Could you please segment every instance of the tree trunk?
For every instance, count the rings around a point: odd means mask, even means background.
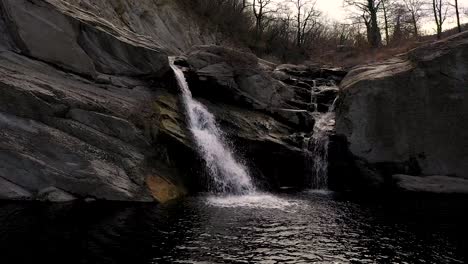
[[[412,21],[414,29],[414,37],[417,38],[419,37],[418,32],[418,27],[415,14],[414,12],[410,13],[412,14]]]
[[[297,23],[297,47],[301,47],[301,42],[302,44],[301,40],[302,36],[301,35],[301,21],[300,17],[301,15],[300,8],[298,8]]]
[[[371,47],[376,48],[380,46],[381,44],[381,39],[380,30],[378,26],[377,15],[377,10],[375,6],[374,0],[368,0],[369,5],[369,9],[371,17],[371,22],[370,20],[371,26],[371,41],[370,43]]]
[[[433,0],[433,9],[435,20],[437,31],[437,39],[441,39],[441,28],[439,20],[437,6],[436,1],[439,1],[437,0]]]
[[[460,21],[459,11],[458,4],[458,0],[455,0],[455,2],[456,16],[457,20],[458,32],[462,32]]]
[[[387,47],[389,44],[389,29],[388,24],[387,11],[387,7],[385,5],[385,1],[382,1],[382,6],[384,13],[385,30],[386,42]]]

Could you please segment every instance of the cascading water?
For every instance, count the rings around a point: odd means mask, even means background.
[[[305,143],[307,159],[310,174],[310,185],[312,189],[326,189],[328,184],[328,158],[329,136],[335,128],[335,105],[338,98],[336,98],[330,107],[327,113],[319,114],[314,126],[312,137],[308,139]]]
[[[243,194],[253,193],[255,189],[250,176],[246,167],[236,160],[232,148],[231,150],[223,137],[222,132],[218,127],[214,117],[203,104],[193,99],[191,92],[182,70],[177,67],[174,63],[174,58],[170,58],[170,65],[174,72],[179,86],[181,90],[183,102],[187,115],[189,128],[197,145],[197,149],[199,153],[204,160],[213,184],[210,187],[210,191],[218,193]]]

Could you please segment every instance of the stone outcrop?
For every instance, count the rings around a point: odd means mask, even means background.
[[[150,147],[149,139],[144,137],[143,132],[131,121],[132,115],[139,113],[141,105],[148,102],[151,97],[150,89],[142,86],[132,89],[110,85],[98,85],[78,76],[60,71],[46,64],[9,52],[2,52],[0,56],[0,175],[3,179],[20,186],[32,193],[36,193],[41,189],[53,186],[70,193],[102,199],[119,200],[151,200],[151,194],[141,189],[141,184],[144,180],[144,169],[145,153]]]
[[[277,119],[287,123],[294,128],[302,132],[312,131],[314,123],[313,111],[327,112],[333,103],[338,93],[337,86],[344,76],[345,72],[339,69],[329,69],[316,66],[294,65],[276,65],[257,58],[251,53],[218,46],[199,46],[190,51],[186,58],[179,61],[180,65],[188,68],[187,74],[193,94],[210,100],[262,111],[274,115]]]
[[[94,13],[86,11],[65,1],[47,1],[1,0],[0,8],[0,128],[0,199],[35,199],[53,201],[67,201],[75,198],[132,201],[151,201],[159,199],[152,188],[148,188],[146,181],[155,174],[170,180],[178,175],[178,171],[172,168],[169,158],[165,154],[165,146],[157,146],[158,134],[152,129],[153,113],[150,107],[155,96],[150,78],[157,80],[168,72],[168,51],[156,43],[131,31],[117,28],[113,24]],[[180,182],[174,179],[174,186],[179,186]]]
[[[60,203],[71,202],[77,199],[76,198],[76,197],[66,192],[55,187],[49,187],[39,191],[37,195],[38,199],[42,201],[53,202]]]
[[[133,32],[140,38],[148,40],[155,45],[164,49],[173,54],[178,54],[186,52],[192,47],[196,45],[211,44],[216,42],[216,36],[211,32],[207,31],[204,27],[199,25],[199,20],[187,6],[180,0],[108,0],[46,0],[49,2],[75,15],[77,11],[83,12],[94,20],[102,21],[120,32]]]
[[[443,176],[429,176],[423,177],[404,175],[393,175],[393,180],[396,186],[396,189],[403,192],[416,193],[441,194],[447,194],[468,195],[468,180],[459,178]]]
[[[261,68],[257,58],[253,54],[232,49],[216,46],[200,46],[188,54],[187,58],[187,62],[191,70],[195,76],[190,82],[194,95],[225,102],[258,109],[271,110],[279,108],[289,108],[287,100],[294,96],[293,92],[285,85],[277,81]]]
[[[21,53],[27,56],[35,58],[81,75],[91,76],[95,78],[100,74],[135,76],[147,75],[160,76],[168,71],[167,60],[167,53],[152,42],[132,32],[118,29],[110,23],[80,9],[70,7],[62,1],[26,0],[2,0],[0,3],[4,25],[10,38]]]
[[[342,83],[337,115],[337,133],[345,137],[354,160],[360,165],[358,174],[368,175],[370,179],[383,178],[377,182],[390,182],[392,174],[427,175],[445,175],[458,178],[468,179],[468,139],[465,135],[468,130],[468,56],[468,33],[463,33],[453,37],[418,48],[397,58],[373,65],[360,66],[351,71]]]

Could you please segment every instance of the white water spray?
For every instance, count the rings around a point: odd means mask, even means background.
[[[307,161],[311,175],[310,184],[313,189],[326,189],[328,184],[328,159],[329,137],[335,126],[335,105],[338,98],[336,98],[330,107],[327,113],[321,114],[316,121],[312,137],[308,139],[306,143],[307,152]]]
[[[187,115],[189,128],[193,135],[196,143],[198,152],[204,160],[212,181],[211,191],[219,193],[248,194],[254,192],[255,189],[246,167],[237,161],[232,150],[229,147],[223,137],[222,132],[218,127],[214,117],[203,104],[193,99],[192,95],[182,70],[177,67],[174,63],[174,58],[170,58],[170,65],[174,72],[179,86],[181,90],[183,102]]]

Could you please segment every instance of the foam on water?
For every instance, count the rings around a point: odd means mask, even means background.
[[[262,193],[257,193],[253,194],[245,195],[234,196],[236,195],[216,196],[211,196],[207,197],[207,204],[213,206],[225,208],[248,208],[271,209],[289,209],[298,205],[298,201],[290,201],[273,195]]]

